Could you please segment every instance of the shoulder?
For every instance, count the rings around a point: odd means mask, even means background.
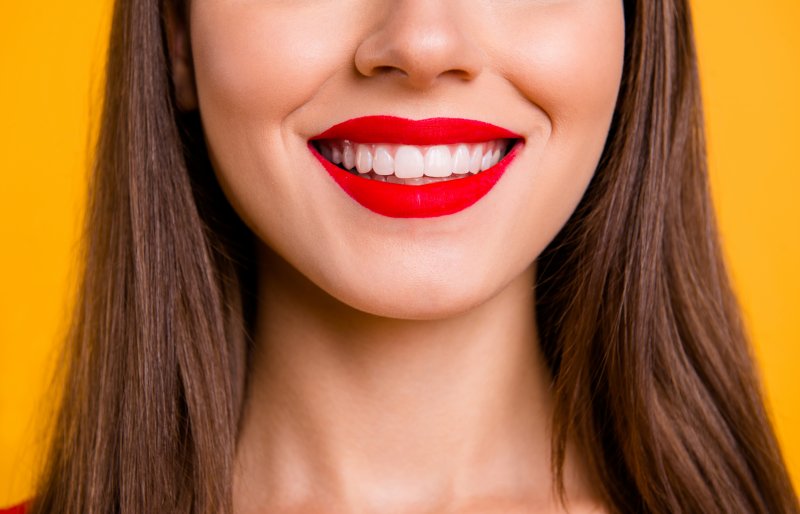
[[[26,503],[22,503],[17,505],[4,508],[0,508],[0,514],[24,514],[26,511]]]

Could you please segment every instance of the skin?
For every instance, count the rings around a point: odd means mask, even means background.
[[[322,512],[562,512],[551,490],[549,426],[552,412],[548,373],[539,352],[533,315],[535,259],[569,218],[594,173],[606,139],[620,84],[624,47],[624,17],[620,0],[241,0],[193,0],[187,24],[173,13],[168,18],[169,43],[179,107],[200,110],[212,162],[231,204],[261,240],[258,317],[253,358],[236,457],[234,503],[236,514]],[[339,189],[306,148],[307,139],[344,120],[377,113],[411,118],[458,117],[490,122],[525,136],[525,148],[494,189],[474,206],[454,215],[424,219],[392,219],[366,210]],[[567,506],[570,513],[602,510],[580,454],[570,447],[566,469]]]

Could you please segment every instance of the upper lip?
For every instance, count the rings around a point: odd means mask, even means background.
[[[416,120],[383,115],[354,118],[335,125],[318,135],[311,138],[311,140],[329,139],[345,139],[359,143],[381,143],[415,145],[438,145],[462,143],[476,143],[502,139],[518,139],[522,136],[504,128],[488,123],[475,120],[458,118],[432,118]]]

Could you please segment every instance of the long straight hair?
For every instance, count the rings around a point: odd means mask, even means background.
[[[721,258],[708,191],[702,113],[690,16],[686,0],[625,0],[626,42],[624,74],[615,116],[598,170],[574,215],[538,260],[536,286],[541,345],[552,373],[556,403],[552,459],[557,493],[564,495],[562,472],[568,439],[577,441],[610,509],[616,512],[687,512],[798,513],[800,509],[765,410],[745,334]],[[34,514],[232,513],[232,469],[250,345],[248,337],[254,310],[254,238],[226,202],[209,164],[198,114],[177,111],[165,43],[164,14],[167,0],[117,0],[114,10],[108,58],[104,107],[92,177],[85,240],[83,279],[63,362],[63,398],[53,426],[52,443],[30,511]]]

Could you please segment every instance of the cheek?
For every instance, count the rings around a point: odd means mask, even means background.
[[[276,241],[291,240],[282,232],[303,221],[308,223],[306,209],[294,213],[290,206],[302,205],[307,192],[303,181],[291,180],[297,164],[289,155],[292,117],[313,99],[323,84],[341,68],[342,56],[351,53],[352,41],[336,36],[327,20],[334,18],[333,13],[312,9],[314,2],[270,0],[266,2],[250,1],[197,0],[191,6],[191,40],[199,105],[210,158],[218,178],[232,205],[249,226],[266,238]]]
[[[527,98],[547,113],[551,121],[554,133],[582,125],[599,125],[603,130],[614,109],[622,71],[624,50],[624,18],[621,0],[592,0],[588,1],[558,3],[527,17],[521,15],[506,22],[514,27],[509,30],[502,46],[504,71]]]
[[[337,71],[338,61],[332,57],[339,53],[344,53],[345,39],[334,37],[324,12],[316,12],[310,15],[297,8],[275,7],[269,8],[258,2],[226,2],[210,0],[193,3],[191,17],[193,54],[199,99],[204,117],[217,114],[221,117],[240,121],[249,119],[258,120],[260,124],[269,119],[278,120],[307,102],[325,79]]]
[[[573,213],[595,171],[604,147],[617,99],[623,67],[625,30],[622,2],[618,0],[591,0],[571,2],[556,2],[545,8],[535,10],[535,15],[526,17],[524,12],[505,12],[503,22],[495,25],[509,27],[500,37],[503,44],[496,46],[496,61],[505,64],[501,72],[515,85],[523,96],[546,116],[549,126],[536,162],[530,163],[533,179],[528,181],[521,178],[517,184],[508,184],[522,192],[518,212],[525,212],[516,228],[516,237],[511,238],[519,248],[519,255],[536,256],[543,250]]]

